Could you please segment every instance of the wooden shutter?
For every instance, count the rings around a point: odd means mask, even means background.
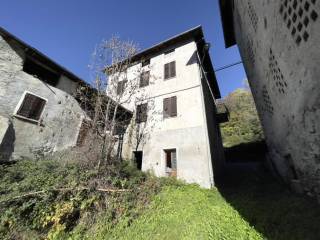
[[[142,104],[142,116],[141,119],[142,117],[142,122],[146,122],[147,120],[147,103],[143,103],[145,104]]]
[[[136,117],[136,121],[137,123],[146,122],[147,120],[147,110],[148,106],[147,103],[142,104],[138,105],[137,104]]]
[[[121,80],[123,81],[119,81],[117,87],[117,94],[119,95],[123,94],[125,87],[125,86],[127,82],[127,80]]]
[[[136,114],[136,123],[140,123],[141,121],[141,105],[137,105]]]
[[[148,72],[144,72],[141,74],[139,87],[144,87],[149,85],[150,71],[146,71]]]
[[[170,103],[171,101],[170,106],[171,110],[170,111],[170,116],[173,117],[177,116],[177,100],[176,96],[173,96],[172,98],[171,96]]]
[[[170,63],[170,77],[175,77],[176,75],[176,68],[175,61],[174,61]]]
[[[170,104],[171,103],[170,98],[166,98],[164,99],[163,100],[163,117],[166,118],[170,117],[170,107],[171,109]]]
[[[31,94],[27,93],[25,96],[23,101],[17,113],[17,115],[19,115],[23,117],[35,120],[39,120],[43,111],[46,101],[43,99]]]
[[[29,112],[31,111],[33,103],[33,97],[32,95],[27,93],[24,98],[22,103],[17,113],[19,115],[24,117],[29,118]]]
[[[117,89],[117,95],[120,95],[122,92],[122,82],[118,82]]]
[[[177,170],[177,163],[176,154],[176,150],[172,150],[171,153],[172,168],[172,170]]]
[[[168,63],[164,65],[164,79],[168,79],[170,77],[169,73],[170,75],[169,63]]]

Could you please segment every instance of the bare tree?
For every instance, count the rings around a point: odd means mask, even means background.
[[[78,92],[78,97],[91,119],[90,123],[87,123],[87,129],[93,137],[100,139],[100,156],[97,165],[99,169],[102,164],[111,164],[115,159],[115,155],[120,155],[115,153],[115,144],[122,141],[123,135],[129,123],[138,131],[138,136],[139,141],[137,141],[138,147],[145,138],[147,124],[142,125],[137,123],[131,118],[130,113],[124,108],[135,109],[135,103],[143,101],[148,98],[143,88],[139,87],[141,77],[143,70],[141,65],[134,61],[134,57],[138,51],[138,47],[131,41],[123,41],[117,37],[113,37],[109,40],[103,41],[95,48],[90,66],[92,82],[93,87],[88,85],[80,88]],[[117,149],[121,148],[121,144]]]

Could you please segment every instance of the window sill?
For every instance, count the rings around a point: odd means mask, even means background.
[[[174,77],[164,78],[164,81],[171,80],[177,77],[175,75]]]
[[[139,88],[145,88],[149,86],[149,84],[144,86],[139,86]]]
[[[40,120],[36,120],[28,118],[15,114],[14,113],[13,117],[18,119],[21,120],[31,123],[35,124],[39,126],[44,126],[41,122]]]
[[[170,119],[177,118],[177,116],[170,116],[166,117],[163,117],[163,120]]]

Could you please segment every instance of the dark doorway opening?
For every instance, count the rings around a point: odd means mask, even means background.
[[[140,171],[142,168],[142,162],[143,152],[141,151],[136,151],[132,152],[134,153],[134,160],[135,164]]]
[[[176,153],[176,149],[167,149],[169,150],[164,150],[165,154],[166,164],[166,171],[167,175],[174,177],[178,176],[177,175],[177,164]]]

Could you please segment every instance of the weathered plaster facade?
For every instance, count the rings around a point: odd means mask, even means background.
[[[292,185],[296,190],[315,195],[320,199],[320,70],[319,66],[320,62],[320,1],[312,0],[299,1],[295,0],[263,0],[259,1],[249,0],[221,0],[220,3],[226,43],[227,47],[236,43],[239,48],[261,121],[270,153],[270,157],[276,169],[286,182]]]
[[[39,154],[43,154],[61,150],[76,145],[79,129],[85,114],[75,99],[72,95],[76,89],[79,80],[72,79],[64,75],[65,69],[61,69],[59,76],[57,85],[53,86],[38,78],[23,71],[24,62],[28,54],[25,49],[30,48],[17,40],[7,36],[7,33],[1,30],[0,41],[0,144],[0,161],[16,160],[25,157],[33,157]],[[17,109],[26,91],[47,100],[44,109],[40,122],[36,123],[24,120],[16,116]],[[56,64],[45,58],[45,60],[56,66]]]
[[[131,100],[123,106],[135,112],[137,104],[148,103],[147,119],[149,126],[150,135],[145,144],[140,145],[138,150],[143,152],[142,165],[142,171],[150,170],[158,176],[167,176],[166,168],[165,149],[176,149],[177,171],[177,178],[182,179],[190,183],[197,183],[203,187],[209,188],[214,185],[213,172],[218,176],[224,161],[224,156],[219,127],[216,119],[215,98],[220,97],[218,88],[212,87],[216,82],[209,55],[205,55],[205,63],[211,66],[210,79],[206,79],[202,72],[198,54],[204,52],[200,43],[204,43],[202,29],[199,27],[187,33],[190,37],[185,37],[185,33],[160,44],[153,49],[149,49],[140,54],[142,59],[150,59],[150,64],[143,68],[140,61],[128,69],[127,80],[134,83],[130,85],[139,84],[139,77],[135,74],[144,71],[150,71],[149,85],[139,89]],[[164,104],[164,98],[177,97],[177,113],[175,117],[164,118],[163,112]],[[129,128],[124,139],[123,154],[124,158],[131,159],[135,150],[135,143]],[[164,79],[164,65],[175,61],[176,76],[169,79]],[[212,81],[212,86],[208,87],[207,81]],[[167,50],[174,50],[166,55]],[[142,102],[138,99],[144,99]],[[215,93],[211,94],[214,89]]]

